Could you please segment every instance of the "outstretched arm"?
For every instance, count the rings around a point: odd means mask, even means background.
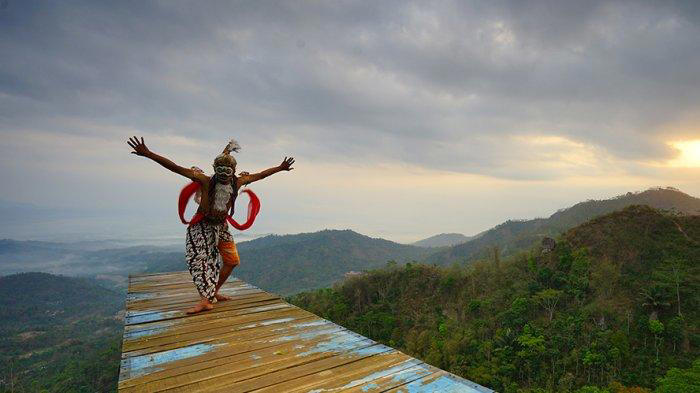
[[[260,180],[280,171],[289,171],[293,169],[291,166],[295,161],[292,157],[286,157],[279,166],[273,167],[265,170],[258,173],[250,174],[243,172],[239,177],[239,184],[242,185],[248,184]]]
[[[150,151],[146,146],[142,136],[140,140],[134,136],[127,141],[127,144],[135,150],[130,153],[140,156],[146,157],[158,163],[164,167],[176,173],[189,178],[195,181],[201,182],[206,179],[206,175],[197,172],[191,169],[185,168],[178,165],[166,158]]]

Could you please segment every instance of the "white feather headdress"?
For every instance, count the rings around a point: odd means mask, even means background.
[[[237,152],[242,148],[239,144],[235,139],[231,139],[229,143],[227,144],[222,153],[223,154],[230,154],[233,150],[233,152]]]

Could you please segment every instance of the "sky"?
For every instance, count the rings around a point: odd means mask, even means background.
[[[179,238],[185,231],[176,214],[176,198],[187,180],[129,152],[127,137],[142,136],[150,149],[184,166],[196,165],[211,174],[211,163],[231,137],[241,143],[237,170],[254,172],[278,165],[286,155],[296,157],[295,168],[250,185],[262,200],[262,211],[250,234],[310,232],[327,228],[349,230],[406,243],[446,231],[473,235],[509,219],[543,217],[583,200],[607,198],[656,186],[671,186],[700,197],[700,3],[693,1],[380,1],[277,1],[197,2],[193,1],[45,2],[0,0],[0,212],[11,219],[0,230],[0,237],[24,239]],[[246,197],[240,198],[238,211],[244,211]]]

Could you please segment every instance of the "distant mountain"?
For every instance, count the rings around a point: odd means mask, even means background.
[[[11,391],[10,386],[14,385],[14,391],[72,391],[77,386],[85,387],[89,391],[110,391],[116,384],[120,357],[119,344],[123,324],[121,312],[124,302],[123,295],[103,288],[87,280],[41,273],[22,273],[0,277],[0,391]]]
[[[392,259],[400,263],[424,259],[432,250],[414,246],[401,244],[382,239],[365,236],[350,230],[324,230],[320,232],[281,236],[268,236],[263,238],[241,243],[238,248],[242,262],[235,272],[237,277],[266,289],[283,294],[288,294],[305,290],[330,286],[350,271],[359,271],[376,268],[384,265]]]
[[[664,384],[659,378],[671,368],[687,369],[700,354],[700,215],[679,215],[635,205],[576,226],[557,238],[557,247],[547,252],[535,247],[498,263],[478,262],[471,266],[444,267],[412,264],[404,267],[388,267],[346,280],[335,288],[297,294],[290,299],[295,304],[352,330],[500,392],[650,392]],[[698,392],[697,378],[689,378],[683,383],[656,392]]]
[[[492,258],[496,246],[501,256],[511,255],[518,251],[529,248],[546,236],[555,237],[569,229],[596,217],[616,211],[632,205],[647,205],[657,209],[672,211],[679,214],[700,215],[700,199],[693,197],[674,188],[655,188],[635,193],[630,192],[611,199],[585,201],[566,209],[559,210],[548,218],[540,218],[529,220],[510,220],[482,233],[479,237],[445,250],[439,251],[429,257],[428,262],[446,265],[455,262],[469,262],[483,258]]]
[[[154,266],[158,266],[163,261],[159,258],[165,254],[168,259],[181,259],[184,252],[173,246],[140,246],[116,248],[109,248],[116,242],[80,242],[68,243],[33,241],[20,241],[3,238],[0,242],[0,275],[36,271],[73,276],[88,276],[107,273],[128,275],[129,272],[147,271]],[[184,269],[184,265],[180,265],[180,269]]]
[[[381,266],[393,259],[398,263],[424,259],[433,249],[401,244],[382,239],[368,237],[349,230],[326,230],[318,232],[279,236],[272,235],[236,244],[243,261],[234,274],[267,290],[286,294],[330,285],[350,271],[360,271]],[[0,240],[0,275],[26,271],[42,271],[58,274],[98,277],[103,285],[124,290],[124,277],[130,273],[178,271],[187,269],[183,251],[170,247],[142,246],[100,250],[76,249],[72,244],[26,241]]]
[[[417,241],[410,244],[419,247],[436,247],[453,246],[457,244],[464,243],[472,238],[459,233],[443,233],[441,234],[435,235],[428,238]]]
[[[241,264],[233,271],[235,276],[266,290],[287,295],[304,290],[326,287],[343,278],[346,272],[359,271],[380,267],[393,260],[400,264],[423,259],[435,250],[409,245],[401,244],[382,239],[365,236],[350,230],[323,230],[318,232],[279,236],[271,235],[237,244],[237,248],[241,259]],[[158,267],[158,271],[184,270],[183,257],[179,256],[178,260],[166,261]]]

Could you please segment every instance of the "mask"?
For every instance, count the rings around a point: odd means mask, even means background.
[[[215,168],[215,173],[220,176],[230,177],[232,176],[234,172],[233,168],[226,166],[218,166],[216,167]]]

